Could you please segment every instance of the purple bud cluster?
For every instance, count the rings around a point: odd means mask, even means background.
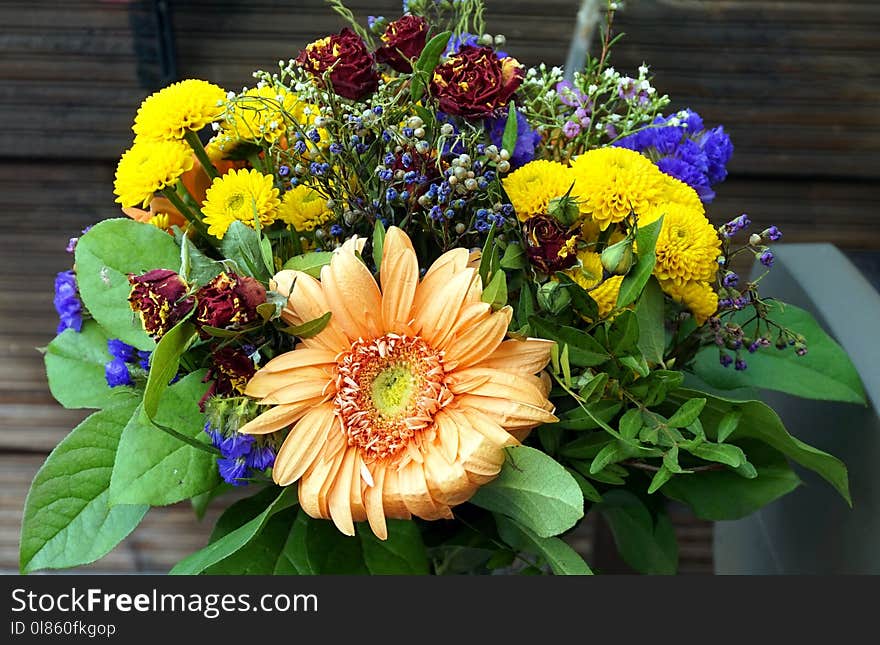
[[[273,465],[276,454],[273,446],[261,438],[239,433],[235,431],[224,432],[212,426],[211,422],[206,422],[204,429],[211,439],[212,445],[220,451],[220,456],[217,461],[219,473],[224,481],[234,486],[248,485],[247,479]]]
[[[151,352],[139,350],[119,339],[108,339],[107,348],[112,359],[105,364],[105,380],[111,388],[122,386],[130,386],[134,384],[130,367],[135,365],[146,371],[149,371],[149,359]]]

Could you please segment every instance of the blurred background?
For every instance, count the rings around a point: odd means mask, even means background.
[[[132,140],[130,125],[141,99],[168,83],[183,78],[203,78],[233,90],[252,83],[253,69],[275,70],[278,60],[295,57],[302,46],[343,26],[322,0],[3,0],[0,4],[0,208],[4,232],[0,244],[0,572],[17,571],[20,517],[29,482],[47,454],[86,413],[61,409],[48,394],[39,348],[51,341],[58,323],[52,305],[54,275],[69,268],[71,257],[63,251],[69,238],[94,221],[119,215],[111,189],[116,161]],[[626,34],[613,51],[612,65],[630,75],[645,60],[653,69],[657,89],[673,98],[671,109],[689,107],[700,113],[708,127],[723,124],[736,146],[728,178],[707,210],[714,222],[722,222],[745,212],[761,227],[775,224],[785,232],[784,242],[830,242],[842,248],[858,264],[876,273],[880,247],[880,5],[871,0],[773,2],[766,0],[628,0],[616,18],[616,30]],[[576,0],[486,0],[488,32],[507,35],[506,50],[526,64],[564,64],[580,3]],[[141,526],[115,551],[89,570],[163,572],[184,555],[204,545],[218,510],[199,523],[187,505],[152,510]],[[712,525],[675,510],[682,573],[712,573]],[[607,571],[619,570],[608,534],[588,522],[574,543]],[[367,15],[400,16],[401,4],[398,0],[349,0],[345,3],[365,22]]]

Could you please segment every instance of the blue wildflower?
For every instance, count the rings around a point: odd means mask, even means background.
[[[119,358],[115,358],[105,364],[105,378],[107,383],[111,388],[133,384],[128,368],[125,361]]]
[[[249,483],[245,480],[249,473],[248,467],[244,458],[239,458],[223,457],[217,460],[219,474],[224,481],[234,486],[243,486]]]
[[[534,159],[536,146],[540,143],[541,137],[537,130],[532,128],[523,114],[518,111],[516,113],[517,125],[517,137],[514,150],[510,151],[511,155],[509,162],[513,170],[520,167]],[[508,116],[504,115],[497,118],[487,120],[487,126],[489,137],[493,144],[500,148],[502,144],[503,135]]]
[[[150,361],[151,351],[146,351],[140,350],[137,352],[138,364],[143,370],[149,371],[150,365]]]
[[[126,363],[131,363],[136,362],[136,348],[118,339],[108,339],[107,344],[108,351],[114,358],[119,359]]]
[[[78,296],[75,276],[73,270],[57,273],[54,285],[54,305],[60,320],[57,330],[58,334],[68,328],[77,332],[81,331],[83,319],[82,314],[82,305]]]
[[[255,445],[245,459],[246,465],[253,470],[262,471],[272,466],[275,460],[275,451],[270,445]]]
[[[330,234],[335,237],[341,237],[343,234],[343,229],[341,225],[337,224],[333,224],[330,229]]]

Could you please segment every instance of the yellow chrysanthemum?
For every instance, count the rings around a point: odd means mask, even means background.
[[[584,249],[577,252],[578,264],[565,272],[580,286],[585,290],[589,291],[595,287],[602,281],[603,271],[600,254]]]
[[[173,140],[182,139],[187,131],[197,131],[219,118],[224,111],[225,91],[221,88],[204,80],[190,79],[172,84],[146,98],[139,108],[132,128],[136,135],[135,140]]]
[[[589,151],[578,157],[571,166],[575,182],[573,195],[577,198],[581,212],[598,224],[602,231],[612,224],[623,220],[632,212],[639,214],[647,212],[660,196],[663,188],[663,175],[652,162],[638,153],[624,148],[608,147]]]
[[[701,325],[718,310],[718,295],[708,282],[695,281],[680,283],[670,280],[661,280],[660,285],[663,291],[690,310],[698,324]]]
[[[299,185],[284,194],[277,217],[280,220],[292,226],[298,231],[312,231],[324,224],[332,218],[333,213],[327,206],[327,200],[317,192],[304,185]]]
[[[644,226],[653,222],[663,215],[673,206],[677,205],[693,212],[705,213],[704,206],[695,190],[683,182],[671,176],[662,173],[662,185],[661,192],[656,202],[645,211],[639,214],[639,225]]]
[[[663,225],[658,237],[655,250],[656,258],[654,273],[660,280],[673,280],[679,284],[691,281],[712,281],[718,269],[717,260],[720,253],[721,243],[714,228],[702,212],[702,208],[695,210],[676,204],[669,204],[664,214]]]
[[[552,199],[565,195],[571,186],[573,179],[569,168],[559,162],[544,160],[536,160],[526,164],[513,172],[503,179],[502,184],[520,221],[525,221],[534,215],[545,214],[549,203]]]
[[[224,134],[232,139],[252,142],[262,140],[272,144],[285,134],[292,118],[301,121],[303,107],[298,100],[297,96],[282,86],[265,85],[261,87],[248,89],[229,102],[224,118],[223,128]]]
[[[589,294],[597,304],[600,318],[605,318],[615,309],[623,277],[618,275],[610,277],[589,292]]]
[[[206,193],[206,198],[202,207],[205,222],[211,235],[222,238],[233,221],[238,220],[254,228],[255,214],[259,219],[261,226],[268,226],[274,222],[280,205],[279,192],[273,185],[273,176],[264,175],[256,170],[233,170],[215,179]]]
[[[470,499],[479,487],[497,477],[505,458],[504,447],[517,444],[537,425],[557,421],[548,397],[550,381],[536,376],[548,364],[552,343],[543,339],[505,340],[512,313],[510,306],[496,311],[481,300],[482,284],[476,268],[469,267],[469,250],[458,247],[441,256],[419,280],[418,257],[408,236],[395,226],[386,233],[380,271],[381,290],[366,265],[354,253],[355,244],[346,243],[322,270],[320,282],[302,271],[282,271],[274,277],[273,289],[290,294],[281,318],[294,325],[333,313],[324,330],[264,365],[247,385],[246,393],[273,407],[240,429],[247,434],[269,434],[291,427],[275,459],[272,476],[282,487],[298,482],[298,498],[302,509],[312,517],[332,519],[342,533],[354,535],[354,522],[367,521],[378,538],[387,538],[386,518],[410,519],[413,515],[428,520],[452,517],[451,508]]]
[[[117,166],[114,184],[114,192],[117,196],[116,201],[124,207],[140,206],[145,208],[153,198],[154,193],[169,186],[173,186],[182,175],[193,167],[192,152],[187,144],[179,141],[142,141],[136,143],[122,155]]]

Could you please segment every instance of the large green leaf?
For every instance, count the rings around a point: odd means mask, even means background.
[[[280,512],[297,504],[296,487],[289,486],[282,489],[279,495],[262,513],[238,528],[209,544],[204,548],[190,555],[173,567],[170,573],[176,575],[192,575],[201,573],[235,553],[244,547],[257,536],[271,517]]]
[[[638,322],[639,330],[638,348],[648,362],[657,363],[662,361],[665,347],[664,304],[664,297],[658,283],[655,279],[650,279],[635,309]]]
[[[100,221],[79,239],[75,253],[77,281],[83,303],[95,319],[111,337],[118,338],[142,350],[151,350],[155,342],[144,332],[140,323],[129,307],[127,301],[130,290],[128,274],[140,274],[153,269],[169,269],[177,271],[180,265],[180,251],[173,238],[157,227],[125,218]]]
[[[378,539],[367,524],[361,523],[357,525],[357,533],[360,538],[365,564],[372,575],[427,575],[429,571],[428,557],[418,525],[412,521],[387,519],[388,535],[386,540]]]
[[[662,227],[663,217],[646,226],[639,228],[636,237],[636,243],[638,258],[636,263],[622,281],[617,300],[616,307],[624,307],[637,299],[642,292],[651,276],[656,261],[655,246]]]
[[[285,547],[284,556],[288,561],[288,566],[301,575],[360,574],[370,573],[364,562],[364,556],[360,540],[356,537],[350,537],[341,533],[331,521],[311,518],[302,510],[296,520]]]
[[[688,505],[698,517],[711,521],[732,520],[746,516],[793,490],[801,483],[782,453],[759,442],[747,441],[742,444],[757,473],[757,477],[748,479],[729,469],[699,472],[673,477],[661,489],[664,494]]]
[[[181,356],[189,345],[196,337],[195,327],[186,320],[183,320],[165,334],[161,339],[152,355],[150,369],[144,396],[144,410],[150,420],[155,417],[159,408],[159,402],[170,381],[177,373]]]
[[[124,505],[109,507],[108,500],[111,474],[120,433],[138,404],[137,398],[132,396],[90,416],[68,434],[47,458],[35,477],[26,500],[21,534],[20,567],[23,573],[40,569],[73,567],[95,561],[108,553],[137,526],[148,510],[147,505]]]
[[[598,365],[608,360],[609,356],[605,348],[589,334],[575,328],[559,324],[549,320],[532,315],[529,320],[535,335],[550,340],[556,341],[561,348],[567,344],[569,351],[569,360],[572,366],[583,367],[590,367]]]
[[[197,449],[156,428],[145,419],[137,410],[127,425],[120,440],[110,486],[110,504],[148,504],[154,506],[168,505],[213,489],[219,483],[215,456],[208,452]],[[173,428],[183,435],[209,445],[210,440],[204,431],[204,417],[197,404],[208,386],[202,382],[204,370],[190,374],[168,388],[157,417],[159,423]]]
[[[592,571],[587,564],[575,550],[564,541],[555,537],[543,538],[512,520],[502,515],[495,515],[499,535],[505,543],[515,549],[533,554],[543,558],[549,565],[555,575],[592,575]]]
[[[434,70],[447,46],[452,32],[445,31],[434,36],[427,42],[413,68],[410,91],[412,102],[417,103],[422,97]]]
[[[270,277],[268,268],[264,260],[264,254],[260,242],[260,234],[254,229],[236,219],[229,227],[223,238],[221,248],[223,255],[237,265],[239,271],[265,283]]]
[[[717,348],[709,347],[698,354],[693,365],[694,372],[710,386],[726,390],[748,387],[757,387],[784,392],[805,398],[865,404],[865,392],[859,375],[847,354],[820,326],[808,311],[786,304],[771,310],[770,317],[773,321],[805,336],[809,352],[804,356],[797,356],[792,348],[781,351],[769,347],[745,356],[749,369],[739,371],[720,366]],[[734,319],[740,323],[745,323],[747,314],[743,313]],[[753,325],[745,325],[746,334],[754,331]]]
[[[755,439],[769,445],[801,465],[816,472],[834,486],[847,502],[851,503],[846,465],[835,457],[805,443],[790,435],[778,415],[764,403],[757,401],[737,401],[709,395],[703,392],[682,389],[670,394],[669,398],[680,403],[686,400],[700,397],[708,399],[700,418],[708,434],[714,437],[721,420],[732,411],[738,411],[740,415],[739,423],[727,439],[727,443],[735,443],[744,439]]]
[[[210,575],[270,575],[286,572],[287,562],[285,548],[297,515],[298,509],[288,508],[271,517],[261,531],[243,547],[226,558],[206,569],[204,573]]]
[[[322,268],[330,263],[334,253],[327,251],[321,252],[311,252],[295,256],[291,258],[284,264],[283,269],[295,270],[304,272],[315,278],[319,278]],[[286,297],[290,294],[281,294]]]
[[[620,555],[629,566],[642,573],[670,575],[676,573],[678,565],[678,550],[673,528],[668,517],[661,513],[655,522],[650,512],[637,496],[630,492],[622,489],[614,489],[603,494],[603,501],[596,506],[609,525]]]
[[[508,456],[499,476],[488,484],[480,488],[470,501],[478,506],[494,512],[506,515],[543,538],[555,536],[571,528],[583,515],[583,496],[577,482],[559,463],[541,451],[525,446],[515,446],[507,449]]]
[[[132,389],[126,386],[110,388],[105,377],[105,364],[112,359],[107,349],[107,336],[97,323],[87,319],[79,333],[71,329],[67,329],[55,338],[48,346],[44,357],[49,388],[55,399],[66,408],[101,408],[132,395]]]

